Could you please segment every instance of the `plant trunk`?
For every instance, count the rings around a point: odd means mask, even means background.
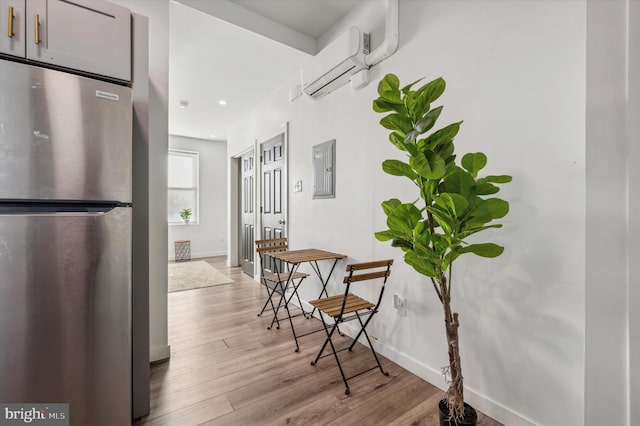
[[[449,388],[445,396],[445,399],[449,409],[452,419],[459,421],[463,419],[464,415],[463,378],[459,351],[458,330],[459,324],[458,317],[458,313],[451,313],[450,298],[447,294],[443,302],[449,359],[449,368],[450,380]]]

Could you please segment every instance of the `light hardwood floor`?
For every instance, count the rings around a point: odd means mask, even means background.
[[[266,291],[238,268],[227,268],[224,256],[204,259],[233,279],[235,283],[169,294],[169,343],[171,347],[171,360],[151,365],[151,414],[134,425],[222,425],[226,426],[265,425],[438,425],[437,403],[443,397],[440,390],[381,356],[382,365],[391,374],[388,378],[375,370],[350,380],[351,395],[345,395],[343,382],[333,358],[323,358],[315,368],[309,364],[323,342],[324,333],[315,333],[300,339],[300,353],[294,352],[295,347],[288,323],[282,323],[281,329],[266,330],[271,318],[255,316],[266,299]],[[376,365],[368,349],[359,343],[353,353],[341,352],[345,371],[359,371],[365,366]],[[298,334],[317,329],[322,326],[319,320],[298,317],[294,319]],[[479,413],[479,426],[497,426],[501,424]]]

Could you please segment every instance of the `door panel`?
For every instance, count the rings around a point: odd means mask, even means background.
[[[53,70],[7,61],[0,61],[0,116],[3,120],[0,135],[0,199],[43,199],[131,201],[132,117],[131,89]]]
[[[106,214],[28,215],[0,215],[0,276],[4,277],[0,284],[0,401],[9,403],[58,402],[70,403],[72,424],[93,425],[130,425],[131,396],[131,208],[117,208]]]
[[[241,210],[242,214],[241,227],[241,245],[242,264],[243,272],[251,276],[254,276],[254,248],[255,242],[254,223],[255,219],[254,206],[254,170],[255,166],[254,159],[254,152],[252,151],[241,156],[241,194],[240,198],[242,203]]]
[[[0,0],[0,53],[3,53],[24,58],[26,54],[25,31],[25,0]],[[10,18],[10,11],[12,11],[12,18]]]
[[[28,26],[26,34],[28,59],[115,78],[126,81],[131,81],[131,22],[130,11],[126,8],[103,1],[91,0],[28,0],[27,5]],[[38,18],[38,35],[40,40],[36,43],[36,14]]]

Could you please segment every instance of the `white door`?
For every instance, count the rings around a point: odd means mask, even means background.
[[[283,133],[260,144],[261,162],[261,239],[268,239],[286,237],[286,208],[287,186],[285,180],[286,175],[285,146],[285,134]]]

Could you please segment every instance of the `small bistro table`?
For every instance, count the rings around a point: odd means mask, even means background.
[[[347,258],[347,255],[312,248],[310,249],[303,249],[268,253],[273,258],[290,264],[290,275],[284,287],[282,296],[278,304],[275,315],[277,316],[277,312],[283,301],[286,308],[291,298],[287,299],[284,295],[285,291],[289,286],[295,273],[302,263],[309,263],[322,284],[322,287],[318,298],[322,298],[323,294],[328,297],[326,287],[335,268],[339,260]],[[318,262],[323,261],[332,261],[333,261],[330,271],[325,278],[320,270]],[[320,331],[318,330],[298,336],[296,334],[292,324],[291,323],[297,352],[299,348],[297,338]],[[316,309],[314,306],[309,318],[312,316]],[[294,287],[294,293],[298,288]],[[275,262],[277,271],[277,262]],[[301,309],[305,312],[301,305]]]

